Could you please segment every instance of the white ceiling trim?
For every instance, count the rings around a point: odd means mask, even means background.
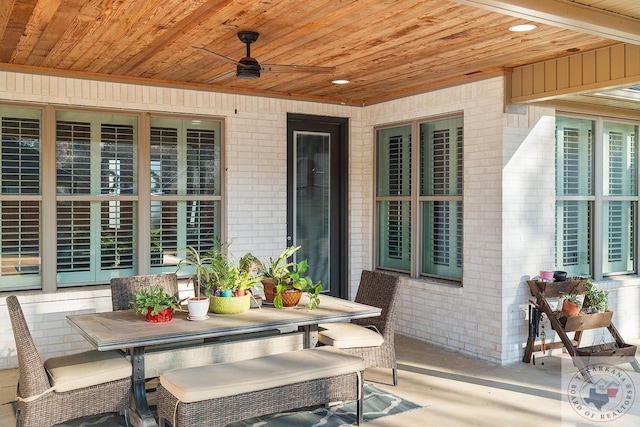
[[[599,36],[628,43],[640,45],[640,20],[633,19],[622,15],[587,6],[554,0],[539,0],[535,1],[527,0],[453,0],[454,2],[477,7],[506,15],[518,17],[541,23],[575,31]]]

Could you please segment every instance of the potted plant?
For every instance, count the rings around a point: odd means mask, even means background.
[[[579,314],[582,303],[582,299],[581,299],[580,295],[571,293],[571,294],[562,293],[565,295],[563,300],[562,311],[566,316],[576,316]]]
[[[199,252],[191,246],[186,248],[186,256],[180,260],[177,266],[177,272],[181,270],[184,265],[192,266],[194,272],[191,276],[189,280],[193,285],[194,291],[194,296],[186,299],[190,319],[199,319],[206,318],[209,307],[209,298],[200,294],[201,287],[204,283],[208,283],[210,279],[210,271],[211,259],[206,256],[201,256]]]
[[[179,309],[178,299],[173,295],[169,295],[161,288],[151,286],[150,288],[137,291],[134,294],[135,299],[133,305],[133,310],[136,315],[145,315],[148,322],[163,322],[170,321],[173,316],[173,311]]]
[[[589,313],[602,313],[608,310],[608,296],[609,292],[605,290],[598,289],[593,283],[591,279],[588,279],[584,285],[585,289],[584,294],[584,302],[586,306]]]
[[[319,295],[322,290],[322,282],[313,283],[312,279],[307,276],[304,277],[300,275],[308,270],[308,264],[307,260],[302,260],[292,266],[288,274],[276,285],[276,293],[273,301],[275,308],[282,308],[285,306],[295,306],[299,301],[302,293],[306,293],[310,300],[304,305],[308,309],[313,310],[320,304]],[[287,294],[292,294],[295,296],[289,297]]]
[[[290,246],[283,251],[277,258],[269,258],[269,261],[263,265],[261,272],[264,277],[262,283],[264,288],[265,298],[267,302],[272,302],[276,308],[280,308],[294,306],[299,302],[302,293],[307,293],[310,301],[304,306],[309,309],[314,309],[320,304],[319,295],[322,290],[322,284],[319,282],[314,284],[311,278],[301,276],[308,270],[308,264],[307,260],[296,262],[289,260],[301,246]]]
[[[213,248],[209,255],[211,260],[210,280],[208,284],[208,289],[211,294],[210,301],[210,310],[216,313],[229,314],[242,312],[250,309],[252,295],[250,290],[261,284],[262,277],[259,273],[259,261],[250,253],[245,254],[236,264],[221,248]]]
[[[279,283],[287,280],[290,269],[296,264],[289,260],[296,251],[300,249],[300,246],[290,246],[283,251],[277,258],[269,258],[268,262],[264,263],[262,266],[261,272],[264,277],[262,281],[266,302],[273,303],[276,293],[275,289]]]

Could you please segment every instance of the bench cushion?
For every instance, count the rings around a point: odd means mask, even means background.
[[[161,373],[160,378],[161,385],[180,401],[185,403],[196,402],[278,387],[300,382],[337,376],[362,371],[365,367],[365,360],[331,347],[321,347],[287,352],[241,361],[216,364],[204,366],[171,370]]]
[[[63,392],[118,380],[132,376],[132,365],[122,354],[116,351],[110,351],[102,352],[93,350],[72,355],[50,358],[44,364],[56,392]]]
[[[333,323],[329,324],[321,324],[320,327],[326,330],[321,330],[318,334],[318,341],[323,344],[332,346],[338,348],[376,347],[382,345],[384,341],[382,335],[375,331],[360,325],[349,323]]]

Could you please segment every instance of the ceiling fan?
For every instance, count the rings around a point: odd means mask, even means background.
[[[238,78],[251,80],[259,78],[262,72],[266,72],[289,73],[293,72],[310,73],[331,73],[335,72],[335,67],[311,66],[300,65],[268,64],[261,64],[255,59],[251,57],[250,49],[250,45],[258,39],[259,33],[252,31],[240,31],[237,35],[241,42],[246,44],[246,56],[238,61],[232,59],[225,56],[209,50],[203,47],[193,46],[195,48],[217,57],[232,64],[236,65],[235,73]],[[233,72],[229,72],[209,80],[205,83],[211,83],[226,77]]]

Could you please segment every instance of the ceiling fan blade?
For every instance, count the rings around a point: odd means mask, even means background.
[[[327,73],[333,73],[336,71],[335,67],[311,66],[299,65],[269,64],[261,64],[261,71],[266,72],[291,73],[297,72],[304,73],[314,73],[318,74]]]
[[[227,72],[217,76],[204,82],[206,84],[210,84],[224,79],[236,75],[236,70],[232,70],[234,71]]]
[[[191,46],[194,48],[202,51],[215,56],[222,60],[226,61],[235,65],[239,65],[243,66],[237,61],[217,53],[209,50],[205,48],[196,46]]]

